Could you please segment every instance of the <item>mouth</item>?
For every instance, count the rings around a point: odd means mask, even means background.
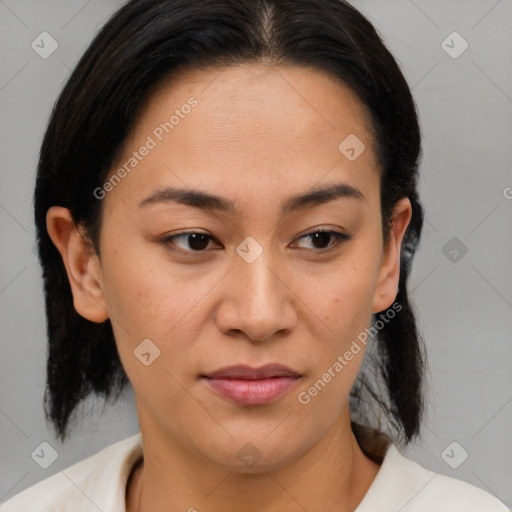
[[[207,385],[209,389],[232,402],[242,405],[261,405],[273,402],[287,393],[302,378],[301,374],[285,366],[278,364],[269,364],[259,368],[255,368],[245,365],[230,366],[201,376]]]

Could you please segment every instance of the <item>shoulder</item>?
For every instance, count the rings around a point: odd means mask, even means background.
[[[467,482],[439,473],[430,470],[401,454],[397,447],[393,444],[389,446],[378,474],[356,512],[390,511],[417,512],[510,512],[508,507],[491,494]]]
[[[451,512],[460,510],[466,512],[510,512],[509,508],[497,498],[493,495],[482,489],[464,481],[438,473],[430,472],[432,476],[425,490],[421,499],[426,510],[433,510]]]
[[[142,453],[142,445],[140,431],[135,435],[110,445],[91,456],[57,473],[46,478],[17,494],[0,505],[0,512],[75,512],[89,510],[108,510],[112,512],[124,511],[124,497],[126,481],[133,465]]]

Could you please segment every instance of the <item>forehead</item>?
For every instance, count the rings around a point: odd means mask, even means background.
[[[192,117],[202,126],[194,125],[195,132],[202,127],[206,129],[217,123],[215,129],[208,132],[208,138],[212,140],[224,140],[226,135],[260,134],[277,136],[276,143],[294,144],[297,137],[305,136],[310,138],[314,129],[318,136],[330,131],[338,137],[351,128],[362,138],[368,138],[369,125],[366,108],[352,89],[344,82],[323,70],[309,66],[275,66],[260,64],[238,64],[226,67],[179,71],[170,79],[164,80],[154,88],[145,105],[141,116],[145,131],[167,119],[178,110],[182,109],[191,97],[197,98],[198,104],[187,117]],[[187,133],[186,125],[172,131]],[[287,128],[286,132],[281,131],[283,127]]]
[[[176,186],[207,190],[218,195],[237,197],[258,194],[267,198],[286,192],[303,191],[305,187],[326,182],[344,182],[361,189],[378,185],[378,172],[365,108],[351,88],[324,71],[309,67],[248,64],[198,70],[187,70],[160,84],[152,91],[127,142],[122,156],[112,170],[126,165],[138,149],[151,146],[142,158],[138,154],[136,166],[125,174],[130,176],[108,196],[119,194],[122,188],[137,201],[163,186]],[[357,158],[352,158],[354,153],[346,153],[347,145],[355,148]]]

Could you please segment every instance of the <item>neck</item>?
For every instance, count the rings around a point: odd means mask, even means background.
[[[178,510],[206,512],[218,511],[229,512],[245,508],[249,502],[253,511],[280,512],[303,510],[332,510],[338,512],[349,512],[357,508],[381,467],[363,454],[350,427],[350,419],[347,412],[315,446],[298,458],[282,465],[274,470],[258,473],[236,473],[196,457],[180,447],[149,432],[145,436],[141,426],[142,437],[144,442],[144,460],[140,460],[134,469],[127,486],[126,503],[127,512]]]

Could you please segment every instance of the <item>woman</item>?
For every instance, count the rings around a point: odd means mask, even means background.
[[[137,0],[125,4],[97,35],[72,74],[53,111],[42,146],[35,193],[35,215],[45,287],[49,342],[46,413],[63,441],[75,406],[92,392],[111,397],[129,383],[133,384],[141,433],[113,445],[20,493],[0,508],[2,512],[18,510],[191,511],[262,511],[329,510],[362,512],[408,510],[506,511],[506,507],[491,495],[467,483],[431,472],[406,458],[397,449],[419,435],[423,409],[424,353],[405,285],[422,229],[423,211],[416,188],[421,136],[414,102],[401,71],[369,22],[349,4],[338,0],[193,0]]]

